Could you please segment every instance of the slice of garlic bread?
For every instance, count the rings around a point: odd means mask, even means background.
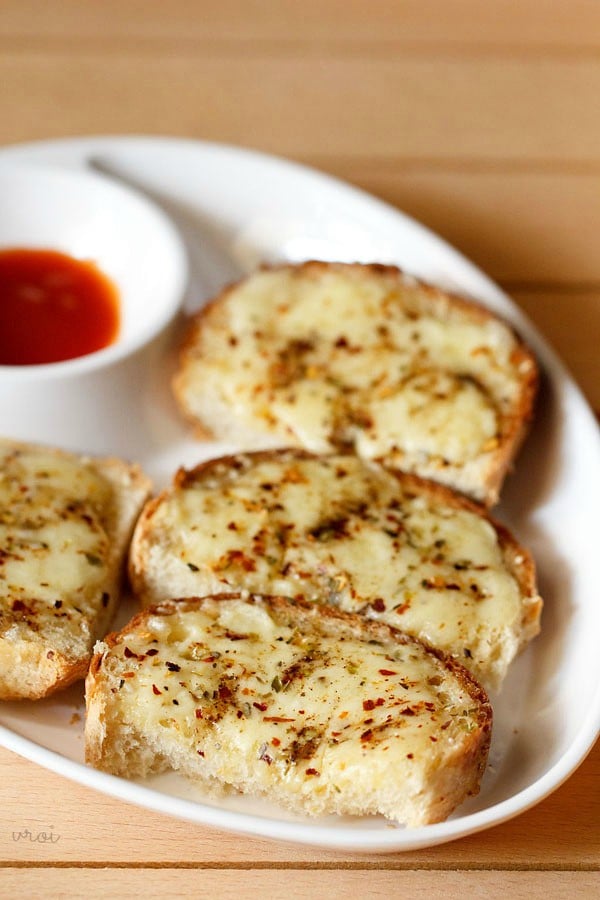
[[[182,412],[203,430],[247,450],[296,445],[316,453],[351,452],[444,483],[490,506],[497,501],[502,481],[527,429],[537,384],[537,366],[530,352],[505,323],[478,305],[416,281],[390,266],[312,262],[261,270],[223,292],[194,319],[185,342],[173,387]]]
[[[188,472],[180,470],[173,486],[147,505],[136,527],[130,553],[130,577],[134,590],[145,606],[176,596],[195,596],[244,589],[333,604],[343,610],[380,619],[447,652],[464,663],[487,688],[499,686],[517,652],[538,633],[541,607],[532,559],[507,530],[490,519],[481,507],[437,484],[349,456],[316,457],[297,449],[238,455],[209,461]]]
[[[380,814],[413,827],[443,820],[469,795],[477,793],[487,759],[493,714],[485,693],[462,666],[387,626],[335,610],[281,598],[233,595],[166,602],[137,616],[126,628],[99,644],[86,681],[86,759],[91,765],[128,778],[174,768],[210,790],[219,786],[266,797],[297,812],[312,814]]]
[[[2,439],[0,443],[0,699],[39,699],[85,676],[95,640],[105,634],[119,600],[123,563],[135,521],[150,492],[150,483],[138,468],[115,458],[93,459],[53,449]]]

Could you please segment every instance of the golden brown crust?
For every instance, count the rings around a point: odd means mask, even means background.
[[[49,651],[44,647],[34,646],[31,653],[2,653],[2,666],[5,670],[0,681],[0,700],[36,700],[43,699],[58,691],[66,688],[77,681],[85,678],[88,666],[88,659],[70,659],[54,651]],[[35,678],[29,681],[24,674],[25,668],[35,671]],[[52,653],[53,657],[48,657],[48,653]]]
[[[298,277],[307,274],[317,277],[326,272],[333,270],[355,271],[396,279],[402,283],[407,277],[426,295],[430,297],[433,304],[444,305],[448,309],[459,310],[478,323],[501,321],[516,341],[511,360],[522,374],[519,396],[511,411],[501,413],[498,409],[499,423],[498,443],[488,468],[483,501],[488,508],[498,502],[501,486],[529,430],[539,385],[539,371],[535,357],[513,327],[501,317],[475,300],[447,291],[407,275],[399,267],[377,263],[366,264],[329,262],[311,260],[295,265],[285,264],[261,265],[261,271],[287,271]],[[220,293],[194,315],[180,348],[179,369],[172,381],[172,387],[179,409],[186,420],[193,425],[198,440],[211,439],[215,436],[208,426],[189,411],[184,394],[184,373],[199,343],[204,326],[210,319],[219,317],[225,301],[244,280],[225,285]],[[287,443],[297,445],[297,439],[291,434]],[[386,457],[377,457],[379,462],[390,464]],[[221,314],[223,328],[227,328],[227,323]]]
[[[86,715],[86,727],[85,761],[88,765],[99,767],[101,763],[105,741],[105,731],[104,724],[106,705],[104,695],[106,684],[101,672],[101,665],[103,656],[102,652],[94,652],[85,679]]]

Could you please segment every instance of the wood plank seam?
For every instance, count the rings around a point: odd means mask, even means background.
[[[330,166],[337,168],[351,167],[363,177],[371,174],[395,176],[411,173],[417,173],[441,175],[446,174],[465,174],[475,176],[525,174],[533,178],[551,175],[563,175],[587,177],[600,174],[600,160],[592,159],[570,159],[566,157],[554,160],[541,157],[531,157],[524,159],[502,157],[490,158],[471,156],[467,157],[393,156],[386,153],[375,156],[369,156],[359,153],[355,155],[347,155],[336,151],[333,155],[308,153],[293,156],[296,161],[316,168]],[[332,177],[342,178],[333,170]]]
[[[536,871],[555,872],[573,871],[582,872],[600,872],[600,864],[570,863],[521,863],[511,864],[506,861],[497,865],[483,865],[458,858],[452,863],[440,865],[431,860],[424,860],[422,864],[416,864],[413,857],[404,864],[401,860],[391,860],[385,854],[374,858],[373,862],[362,860],[354,862],[346,860],[322,862],[268,861],[260,860],[233,862],[205,861],[201,862],[171,861],[156,862],[150,861],[114,861],[110,860],[96,861],[66,861],[10,860],[0,861],[0,870],[13,868],[30,869],[168,869],[246,871],[259,870],[332,871],[338,870],[359,871],[380,870],[384,861],[386,870],[401,871],[436,871],[443,872],[459,870],[473,872],[532,872]]]
[[[555,43],[524,43],[517,45],[499,42],[464,41],[407,41],[400,38],[378,39],[363,39],[310,36],[303,38],[280,37],[258,38],[255,34],[245,37],[199,36],[182,34],[177,36],[141,35],[121,35],[116,33],[101,37],[74,32],[67,37],[56,35],[25,35],[18,33],[7,33],[0,35],[0,50],[13,54],[27,52],[44,55],[69,53],[73,55],[84,54],[92,50],[104,53],[119,53],[126,49],[128,57],[163,54],[185,59],[186,52],[192,57],[200,50],[211,55],[239,57],[240,53],[254,57],[263,56],[289,58],[291,53],[306,58],[325,53],[329,56],[335,54],[340,58],[382,57],[394,58],[400,50],[404,55],[441,60],[489,58],[532,61],[598,59],[600,47],[581,44],[567,46]]]
[[[516,292],[521,291],[529,293],[535,292],[546,293],[557,293],[566,295],[571,294],[585,294],[596,291],[600,289],[600,281],[566,281],[562,282],[556,281],[543,281],[536,279],[530,281],[526,280],[499,279],[497,282],[506,292],[512,291]]]

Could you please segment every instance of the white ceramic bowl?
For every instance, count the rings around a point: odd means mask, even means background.
[[[185,251],[175,228],[166,215],[145,197],[99,174],[50,167],[34,163],[1,163],[0,168],[0,249],[17,247],[56,250],[78,259],[91,260],[117,286],[120,302],[121,324],[116,341],[106,348],[70,360],[42,365],[0,366],[0,382],[47,382],[48,378],[79,376],[123,359],[151,341],[170,323],[181,305],[187,281],[187,264]]]

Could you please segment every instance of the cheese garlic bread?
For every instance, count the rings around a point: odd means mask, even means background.
[[[190,471],[179,471],[173,486],[147,505],[137,524],[130,553],[131,585],[145,606],[174,597],[199,596],[245,589],[258,593],[277,594],[334,605],[343,610],[380,619],[447,652],[464,663],[487,688],[499,686],[517,652],[538,633],[542,602],[537,592],[533,560],[506,529],[491,520],[479,506],[439,485],[347,455],[319,457],[295,449],[237,455],[210,461]]]
[[[413,827],[443,820],[469,795],[477,793],[489,750],[492,714],[486,695],[460,664],[385,625],[335,610],[281,598],[235,594],[166,602],[143,612],[121,631],[98,645],[86,682],[86,760],[95,767],[131,778],[174,768],[209,790],[219,787],[264,796],[301,814],[380,814]]]
[[[92,459],[49,448],[0,439],[0,699],[41,698],[85,676],[95,640],[105,634],[118,602],[123,564],[134,523],[150,491],[150,484],[138,468],[116,459]]]
[[[505,323],[478,305],[419,282],[390,266],[311,262],[261,270],[223,292],[194,319],[182,352],[173,388],[182,411],[203,433],[230,440],[242,450],[296,445],[316,453],[349,452],[439,481],[490,506],[497,501],[502,481],[527,429],[537,384],[537,366],[531,354]]]

